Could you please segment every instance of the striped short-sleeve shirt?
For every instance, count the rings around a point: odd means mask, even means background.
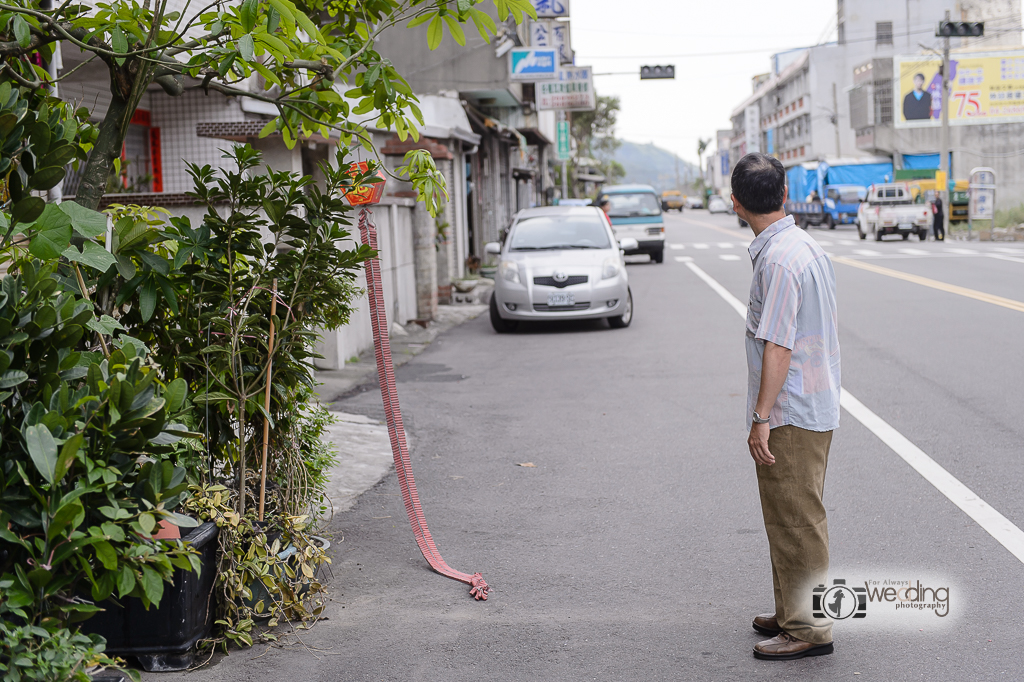
[[[840,349],[838,339],[834,268],[826,253],[805,231],[795,226],[793,216],[786,216],[761,232],[750,244],[749,251],[754,269],[746,320],[746,353],[748,365],[748,393],[746,421],[748,427],[759,391],[765,342],[771,342],[791,350],[792,356],[788,377],[769,415],[769,428],[791,425],[814,431],[829,431],[838,427],[840,410]]]

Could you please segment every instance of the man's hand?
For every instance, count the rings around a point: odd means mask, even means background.
[[[775,458],[770,452],[768,446],[768,440],[770,431],[769,424],[765,423],[761,424],[753,423],[748,438],[748,446],[751,456],[757,464],[769,466],[775,464]]]

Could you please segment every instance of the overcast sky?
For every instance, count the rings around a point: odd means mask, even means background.
[[[592,65],[597,73],[629,71],[630,75],[596,76],[595,81],[598,95],[617,95],[622,98],[617,137],[643,143],[652,142],[696,163],[697,136],[713,137],[716,129],[730,128],[729,114],[751,91],[751,76],[768,71],[771,53],[835,38],[835,0],[617,0],[571,0],[571,35],[578,65]],[[639,81],[640,64],[675,64],[676,80]],[[688,57],[682,55],[732,52],[740,54]]]

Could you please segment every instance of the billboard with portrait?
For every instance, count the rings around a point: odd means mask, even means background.
[[[978,125],[1024,121],[1024,51],[953,54],[950,60],[950,98],[949,119],[950,125]],[[894,57],[894,127],[929,127],[942,125],[941,58],[930,55],[903,56]]]

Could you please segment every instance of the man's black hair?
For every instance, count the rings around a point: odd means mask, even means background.
[[[732,192],[739,204],[752,213],[758,215],[768,214],[783,209],[786,193],[786,172],[781,162],[774,158],[758,153],[750,153],[743,157],[736,165],[731,177]]]
[[[923,82],[925,79],[925,77],[923,73],[918,73],[913,76],[913,80],[915,80],[919,77]]]

